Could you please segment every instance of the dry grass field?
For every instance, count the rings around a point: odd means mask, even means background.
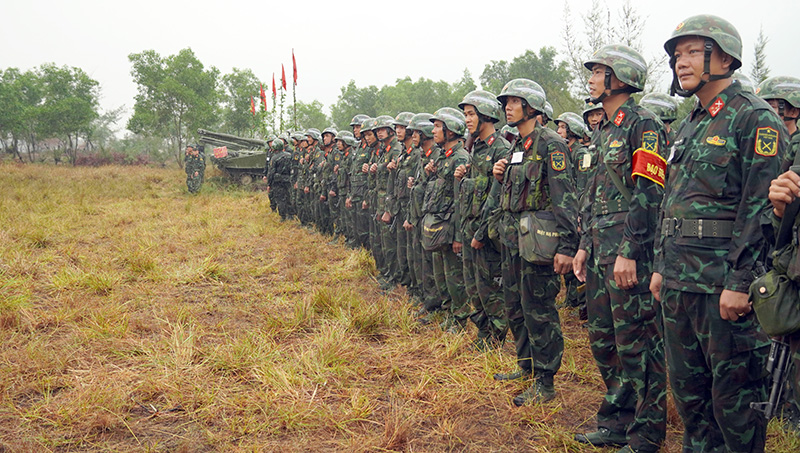
[[[515,367],[510,343],[500,352],[480,354],[469,349],[474,330],[459,336],[417,324],[402,289],[383,296],[372,278],[375,264],[366,252],[349,250],[291,222],[283,223],[269,209],[265,193],[231,187],[211,175],[199,196],[188,195],[181,170],[119,167],[72,168],[0,163],[0,451],[341,451],[474,452],[527,451],[550,452],[615,451],[582,447],[571,439],[576,431],[591,430],[602,386],[588,347],[586,333],[573,313],[562,311],[567,352],[556,382],[558,397],[549,405],[517,408],[510,402],[525,384],[494,382],[491,374]],[[768,451],[799,452],[799,439],[784,434],[772,423]],[[666,452],[680,451],[680,423],[672,406]]]

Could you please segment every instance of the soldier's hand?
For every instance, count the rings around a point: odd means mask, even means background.
[[[389,224],[391,221],[392,217],[390,213],[388,212],[384,212],[381,218],[381,221],[387,224]]]
[[[470,244],[473,249],[479,250],[483,248],[485,244],[479,241],[474,238],[472,238],[471,243],[472,244]]]
[[[268,178],[267,180],[267,176],[263,176],[262,179],[262,181],[267,182]]]
[[[403,227],[406,231],[410,231],[413,229],[413,225],[406,220],[404,220]]]
[[[794,171],[787,171],[771,182],[768,198],[773,203],[773,211],[777,217],[782,218],[787,205],[791,203],[795,198],[800,197],[800,177]]]
[[[461,242],[455,241],[452,244],[452,249],[455,254],[457,254],[461,253],[463,246],[463,245]]]
[[[310,193],[310,188],[308,187],[304,187],[303,191],[307,194]]]
[[[351,198],[348,197],[346,200],[345,204],[346,208],[351,209],[352,209],[352,202]]]
[[[395,160],[391,160],[387,165],[387,169],[391,171],[395,170],[397,168],[397,164]]]
[[[621,256],[617,256],[614,267],[614,279],[617,285],[620,289],[627,290],[631,289],[638,284],[638,278],[636,274],[636,260],[627,259]]]
[[[327,198],[323,195],[319,195],[321,196],[319,197],[320,201],[325,201],[326,199]]]
[[[336,197],[337,195],[335,191],[331,190],[332,191],[329,191],[328,195],[331,197]]]
[[[196,177],[199,175],[199,172],[195,171],[194,174],[195,178]]]
[[[414,179],[413,177],[409,177],[407,181],[407,187],[410,189],[412,189],[414,184]]]
[[[376,173],[378,168],[378,164],[377,163],[373,163],[370,167],[369,169],[370,173]]]
[[[727,290],[723,290],[720,296],[719,304],[720,314],[723,320],[735,321],[742,317],[746,316],[753,309],[747,293],[738,292]]]
[[[293,187],[294,187],[295,190],[299,189],[298,188],[298,183],[295,183]]]
[[[338,164],[334,166],[333,171],[336,174],[338,174],[339,169],[339,165]]]
[[[577,279],[581,282],[586,282],[586,263],[588,255],[585,250],[578,250],[578,251],[573,259],[573,272]]]
[[[368,206],[366,201],[362,201],[362,210],[366,210]]]
[[[663,280],[663,276],[659,273],[653,273],[651,277],[651,281],[649,287],[651,293],[656,301],[661,302],[661,289]]]
[[[431,174],[436,172],[436,167],[433,160],[430,160],[429,162],[424,168],[426,172],[426,173]]]
[[[572,266],[573,258],[569,256],[563,254],[557,253],[554,258],[554,270],[557,274],[562,275],[566,274],[572,270]]]
[[[457,166],[454,172],[454,177],[455,179],[460,181],[466,173],[466,167],[464,164]]]
[[[369,165],[368,163],[364,163],[362,166],[362,173],[368,173],[369,171]]]
[[[499,160],[494,164],[493,169],[493,175],[499,182],[503,182],[503,176],[505,172],[508,160],[504,158]]]

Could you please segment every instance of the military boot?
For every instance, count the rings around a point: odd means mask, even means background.
[[[616,433],[606,428],[602,427],[594,432],[575,434],[575,440],[581,443],[589,444],[600,447],[609,446],[621,447],[627,445],[627,440],[624,433]]]
[[[507,380],[515,380],[526,379],[531,376],[532,372],[528,370],[519,369],[510,373],[497,373],[493,375],[494,380],[504,381]]]
[[[553,377],[540,377],[533,382],[532,386],[516,397],[513,400],[514,405],[518,407],[528,404],[542,404],[555,398],[556,394],[553,383]]]

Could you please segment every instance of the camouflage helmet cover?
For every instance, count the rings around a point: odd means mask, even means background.
[[[475,90],[466,94],[464,98],[458,107],[463,110],[466,105],[472,105],[479,113],[488,117],[495,122],[501,121],[504,117],[502,106],[495,95],[485,90]]]
[[[382,128],[388,128],[394,131],[394,118],[389,115],[380,115],[375,119],[375,123],[372,130],[376,131]]]
[[[284,142],[283,140],[279,138],[274,138],[276,139],[272,140],[271,149],[275,151],[280,151],[284,149]]]
[[[755,92],[762,98],[766,100],[773,99],[782,100],[788,103],[793,107],[800,108],[800,79],[788,76],[771,77],[763,81]]]
[[[651,93],[642,97],[639,104],[656,115],[664,122],[671,122],[676,120],[677,116],[678,102],[671,96],[661,93]]]
[[[319,130],[315,128],[311,128],[306,131],[305,135],[312,138],[312,139],[316,141],[320,141],[321,139],[321,134]]]
[[[501,128],[500,133],[504,135],[508,134],[519,135],[519,132],[517,127],[513,127],[506,124]]]
[[[326,134],[326,133],[330,134],[334,137],[335,137],[338,131],[333,127],[329,127],[325,129],[324,129],[322,133],[322,135]]]
[[[356,142],[355,138],[352,132],[344,130],[338,132],[335,137],[335,140],[341,140],[349,146],[355,146]]]
[[[464,115],[461,111],[451,107],[443,107],[434,112],[431,122],[438,120],[443,122],[447,129],[456,134],[462,137],[466,132],[466,120]]]
[[[501,92],[497,97],[501,104],[505,105],[507,97],[512,96],[524,99],[531,107],[540,112],[545,111],[546,96],[545,92],[539,84],[529,79],[520,78],[509,81],[503,88]]]
[[[349,125],[352,127],[353,126],[361,126],[365,120],[369,118],[369,116],[364,114],[356,114],[352,119]]]
[[[544,113],[546,117],[546,119],[550,120],[554,118],[554,111],[552,106],[549,102],[545,102],[544,110],[543,114]]]
[[[756,93],[757,88],[752,80],[747,76],[741,73],[737,72],[731,76],[731,80],[738,82],[742,87],[742,89],[751,93]]]
[[[306,136],[304,133],[300,132],[294,132],[291,137],[295,140],[300,141],[306,140]]]
[[[365,132],[372,131],[374,127],[375,123],[375,119],[370,117],[368,117],[362,122],[361,129],[361,133]]]
[[[409,124],[408,129],[414,131],[419,131],[422,136],[429,138],[433,138],[433,126],[432,119],[433,115],[426,113],[419,113],[414,115],[411,119]]]
[[[594,110],[603,109],[603,105],[602,102],[595,103],[589,102],[588,102],[584,104],[584,108],[582,112],[582,115],[585,122],[588,122],[588,114]]]
[[[571,112],[565,112],[560,115],[554,120],[557,125],[560,123],[565,123],[569,131],[574,135],[578,137],[582,137],[586,132],[585,124],[583,120],[577,113]]]
[[[410,123],[411,118],[415,115],[414,114],[410,112],[401,112],[396,116],[394,122],[392,123],[396,126],[398,125],[408,127]]]
[[[609,67],[613,70],[614,74],[619,80],[632,88],[635,93],[643,90],[645,85],[647,74],[647,66],[646,62],[639,52],[629,46],[621,45],[606,45],[597,50],[590,59],[583,64],[590,72],[595,64],[600,64]]]
[[[731,70],[735,70],[742,66],[742,40],[737,30],[730,22],[717,16],[706,14],[689,17],[679,24],[672,33],[671,38],[663,45],[670,59],[674,54],[675,48],[679,39],[687,36],[697,36],[711,39],[727,54],[735,59],[731,66]]]

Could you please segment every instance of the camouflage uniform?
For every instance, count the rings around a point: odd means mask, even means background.
[[[406,147],[405,143],[400,143],[401,151],[396,158],[397,168],[390,173],[392,180],[391,188],[387,193],[387,207],[392,217],[395,239],[395,247],[397,259],[397,271],[393,279],[399,284],[407,287],[408,291],[412,292],[412,281],[409,262],[408,240],[409,234],[402,226],[407,217],[407,211],[410,190],[407,185],[407,181],[418,159],[419,154],[414,155],[412,147]],[[406,139],[410,142],[411,132],[407,129],[413,114],[408,112],[402,112],[396,116],[394,123],[396,129],[398,125],[406,128]]]
[[[204,178],[205,162],[204,155],[199,153],[197,156],[191,155],[186,155],[185,160],[185,170],[187,177],[187,188],[190,193],[196,193],[200,190]],[[194,176],[195,172],[197,172],[198,176]]]
[[[638,106],[630,97],[610,117],[603,120],[592,136],[592,144],[596,146],[597,162],[587,194],[592,203],[584,203],[582,216],[587,227],[582,236],[581,248],[588,253],[586,282],[589,336],[592,352],[607,390],[597,414],[597,426],[600,431],[606,429],[618,437],[626,436],[629,447],[642,451],[656,451],[666,436],[666,377],[660,308],[649,291],[658,208],[663,194],[664,136],[662,123],[649,111]],[[612,69],[617,78],[634,90],[641,91],[647,73],[644,59],[634,50],[624,46],[613,45],[601,48],[585,65],[590,71],[595,64],[601,64]],[[618,257],[635,260],[638,283],[632,289],[622,290],[614,280],[614,266]],[[613,181],[612,174],[616,175],[630,196],[629,201]]]
[[[289,191],[291,179],[292,163],[292,155],[283,148],[283,142],[279,140],[275,140],[272,147],[275,151],[271,160],[267,174],[267,183],[270,189],[271,205],[274,202],[282,220],[286,220],[289,215]]]
[[[351,201],[351,205],[350,212],[355,244],[367,248],[369,247],[369,217],[366,210],[362,209],[362,202],[366,199],[367,193],[367,174],[362,171],[363,165],[369,163],[370,151],[365,140],[362,140],[357,147],[352,149],[353,156],[350,162],[350,171],[349,190],[348,195]]]
[[[378,162],[376,177],[376,197],[377,203],[376,207],[377,225],[380,237],[381,248],[384,256],[384,268],[382,274],[385,289],[397,283],[398,268],[397,249],[397,243],[395,229],[398,225],[396,223],[396,217],[392,217],[388,225],[380,219],[384,213],[391,210],[392,197],[388,195],[394,191],[394,174],[387,167],[390,162],[396,160],[402,153],[402,146],[397,140],[394,134],[393,127],[394,119],[390,116],[386,115],[375,118],[378,123],[375,128],[376,133],[379,128],[390,128],[392,132],[385,141],[378,142],[382,150]]]
[[[669,125],[676,120],[678,107],[678,102],[671,96],[660,93],[650,93],[641,98],[639,105],[649,110],[657,116],[665,125]],[[666,147],[668,148],[673,145],[676,135],[676,131],[670,127],[667,132],[665,126],[666,142]]]
[[[766,399],[765,364],[769,349],[768,337],[762,332],[753,311],[733,322],[722,319],[719,305],[721,291],[746,292],[754,277],[753,272],[762,250],[763,240],[760,230],[760,216],[768,207],[768,182],[777,175],[787,139],[780,131],[782,126],[767,104],[753,94],[743,91],[740,84],[731,84],[705,105],[697,105],[681,125],[668,159],[668,169],[655,267],[663,277],[661,294],[670,382],[677,407],[684,424],[683,451],[764,451],[766,422],[762,414],[750,408],[750,403]],[[734,58],[733,71],[741,65],[741,41],[734,27],[723,19],[708,15],[689,18],[679,26],[664,46],[671,57],[677,40],[684,36],[698,36],[717,43],[723,51]],[[690,96],[695,91],[678,91],[683,96]]]

